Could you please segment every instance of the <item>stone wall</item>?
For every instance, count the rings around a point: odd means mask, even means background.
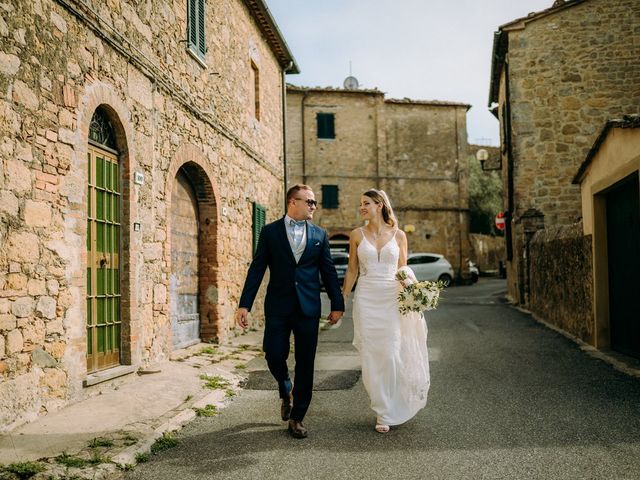
[[[244,3],[239,0],[207,2],[207,41],[206,68],[185,50],[187,2],[168,3],[124,1],[36,0],[0,4],[0,89],[7,94],[0,101],[0,157],[3,165],[0,181],[0,432],[84,395],[82,384],[87,378],[86,296],[87,164],[89,124],[97,106],[105,106],[116,133],[123,184],[122,312],[123,316],[122,363],[138,366],[166,359],[172,348],[168,296],[171,254],[170,219],[172,182],[181,167],[188,166],[201,207],[208,212],[201,232],[209,243],[209,256],[203,259],[203,277],[208,283],[202,298],[208,309],[202,325],[202,337],[224,341],[233,329],[233,315],[251,253],[252,201],[266,205],[269,222],[281,215],[283,190],[281,68]],[[254,86],[248,81],[252,62],[260,68],[261,114],[260,122],[252,114]],[[142,184],[133,183],[134,172],[145,176]],[[260,320],[260,300],[256,301],[254,321]]]
[[[574,223],[581,215],[579,187],[570,182],[607,120],[629,114],[640,113],[640,91],[628,87],[640,82],[640,59],[636,45],[640,42],[640,3],[635,0],[590,0],[527,24],[526,28],[509,32],[509,79],[513,129],[516,193],[518,209],[536,208],[544,213],[546,225]]]
[[[586,342],[593,343],[594,331],[592,265],[592,235],[583,236],[582,223],[574,224],[575,225],[551,227],[536,232],[532,238],[529,249],[530,255],[529,265],[530,279],[529,308],[535,315]]]
[[[504,237],[479,234],[469,234],[470,244],[470,259],[476,263],[481,272],[499,272],[500,261],[504,266],[506,257]]]

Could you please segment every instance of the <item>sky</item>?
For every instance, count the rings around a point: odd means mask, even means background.
[[[553,0],[265,0],[302,73],[287,76],[287,82],[300,86],[341,87],[350,70],[363,88],[377,88],[386,93],[386,98],[408,98],[420,100],[441,100],[468,103],[472,106],[467,115],[468,142],[496,146],[499,142],[499,123],[488,110],[488,103],[493,35],[499,26],[526,15],[551,7]]]

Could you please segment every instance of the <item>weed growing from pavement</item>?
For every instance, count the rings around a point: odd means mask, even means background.
[[[38,462],[20,462],[16,463],[13,463],[1,468],[0,472],[8,472],[14,474],[17,478],[21,480],[30,478],[39,473],[44,471],[46,468],[42,463]]]
[[[132,464],[117,464],[117,468],[120,470],[125,471],[130,471],[134,469],[136,465]]]
[[[227,388],[225,392],[227,398],[228,397],[232,397],[236,395],[236,393],[233,389],[229,388]]]
[[[231,384],[221,376],[211,376],[204,374],[200,376],[200,379],[206,381],[204,388],[212,389],[213,390],[226,388]]]
[[[197,416],[202,417],[211,417],[215,416],[219,413],[216,406],[214,405],[208,404],[203,408],[194,408],[194,410]]]
[[[206,346],[208,347],[204,347],[200,350],[200,354],[202,354],[213,355],[218,353],[218,349],[216,347]]]
[[[235,369],[240,370],[245,370],[247,368],[246,364],[239,364],[235,366]]]
[[[97,437],[96,437],[89,443],[89,447],[93,448],[104,447],[111,447],[114,445],[113,441],[105,438]]]
[[[154,442],[151,447],[151,453],[155,455],[156,454],[163,451],[174,447],[178,444],[178,440],[174,437],[172,433],[168,432],[164,432],[163,435]]]
[[[145,453],[137,453],[135,457],[136,464],[137,463],[145,463],[149,461],[150,457],[149,453]]]
[[[69,455],[64,451],[62,454],[55,457],[55,461],[60,464],[64,465],[71,468],[82,468],[90,464],[88,460],[75,456]]]
[[[190,401],[193,397],[193,395],[187,395],[187,397],[185,397],[184,401],[185,403]]]
[[[109,463],[111,460],[109,457],[103,456],[97,452],[94,452],[92,457],[88,460],[88,463],[94,466],[97,465],[105,463]]]

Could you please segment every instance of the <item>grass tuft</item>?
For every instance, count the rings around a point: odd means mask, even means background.
[[[162,437],[158,438],[151,447],[151,453],[155,455],[156,454],[163,451],[174,447],[178,444],[178,440],[169,432],[164,432]]]
[[[145,453],[137,453],[135,457],[136,464],[137,463],[145,463],[149,461],[150,457],[149,453]]]
[[[230,385],[227,380],[220,376],[211,376],[202,374],[199,379],[206,381],[205,382],[204,388],[212,389],[213,390],[226,388]]]
[[[70,468],[82,468],[90,464],[88,460],[75,456],[68,455],[65,451],[61,454],[54,458],[56,462]]]
[[[23,480],[28,479],[39,473],[44,471],[46,468],[42,463],[38,462],[18,462],[16,463],[12,463],[2,469],[5,471],[14,474],[19,480]]]
[[[89,444],[89,447],[93,448],[104,447],[112,447],[114,444],[112,440],[104,438],[99,437],[95,437]]]
[[[199,353],[202,354],[213,355],[218,353],[218,349],[215,347],[208,346],[202,348]]]
[[[215,416],[219,413],[216,406],[214,405],[209,404],[202,408],[194,408],[194,410],[197,416],[202,417],[211,417]]]

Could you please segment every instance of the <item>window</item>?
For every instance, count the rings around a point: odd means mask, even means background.
[[[438,261],[438,257],[436,257],[428,255],[417,255],[408,258],[407,263],[409,265],[415,265],[429,263],[433,263],[437,261]]]
[[[253,205],[253,223],[252,227],[253,235],[253,253],[255,254],[258,244],[260,233],[265,224],[266,220],[266,208],[258,203],[254,202]]]
[[[259,76],[259,72],[258,68],[252,60],[251,65],[251,71],[253,78],[253,91],[254,99],[253,103],[254,109],[254,117],[258,120],[260,120],[260,97]]]
[[[334,115],[333,113],[317,113],[317,138],[328,139],[335,139]]]
[[[322,207],[328,209],[335,209],[339,207],[338,190],[338,185],[322,185]]]
[[[203,61],[206,53],[205,38],[205,0],[188,0],[188,26],[187,30],[189,50],[196,55],[196,57]]]

